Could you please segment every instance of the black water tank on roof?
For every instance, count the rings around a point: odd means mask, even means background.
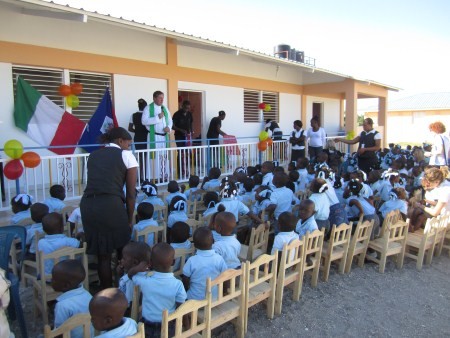
[[[290,50],[290,45],[282,44],[278,45],[274,48],[274,55],[279,57],[282,58],[289,58]]]
[[[291,50],[290,48],[289,59],[295,61],[296,61],[296,50],[297,49],[293,48]]]
[[[298,62],[304,63],[304,52],[302,51],[296,51],[296,56],[295,60]]]

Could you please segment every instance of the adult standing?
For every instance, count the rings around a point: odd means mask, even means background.
[[[164,93],[160,91],[155,91],[153,94],[153,102],[144,109],[142,116],[142,123],[149,131],[149,149],[162,149],[170,147],[169,138],[173,122],[169,110],[163,105],[164,97]],[[169,174],[170,170],[169,169],[168,152],[167,151],[158,151],[155,153],[151,154],[148,169],[150,169],[152,173],[149,177],[162,181],[168,181]]]
[[[311,161],[314,161],[318,154],[322,152],[325,145],[326,139],[326,133],[324,129],[320,125],[319,119],[317,117],[313,117],[310,122],[311,126],[307,132],[308,146],[308,150],[309,156]]]
[[[172,129],[176,132],[174,134],[177,147],[186,147],[187,145],[188,136],[192,134],[193,132],[192,126],[193,122],[193,117],[190,111],[191,106],[190,101],[186,100],[182,102],[182,108],[175,112],[172,118],[173,122]]]
[[[363,130],[360,135],[350,141],[344,138],[339,138],[334,141],[338,142],[342,142],[348,144],[354,144],[359,143],[357,153],[358,161],[358,165],[359,169],[367,173],[372,169],[377,167],[378,163],[378,159],[376,153],[380,149],[382,136],[380,133],[373,128],[373,121],[370,117],[363,120]]]
[[[137,101],[139,110],[131,115],[128,128],[128,131],[134,133],[134,146],[136,150],[143,150],[147,149],[148,143],[147,145],[148,132],[147,128],[142,124],[142,116],[144,108],[147,106],[147,102],[141,98]],[[140,176],[142,182],[144,178],[144,165],[145,153],[140,152],[138,155],[140,170]]]
[[[268,132],[270,138],[271,138],[276,141],[277,140],[282,140],[283,133],[278,124],[275,120],[269,119],[267,119],[266,122],[265,127],[264,127],[266,132]]]
[[[443,165],[447,165],[449,159],[447,158],[450,147],[450,142],[447,136],[445,135],[446,129],[445,125],[442,122],[439,121],[429,124],[429,129],[433,137],[433,141],[431,151],[426,151],[424,154],[425,156],[430,158],[429,161],[429,165],[434,165],[438,166]]]
[[[87,244],[87,253],[98,256],[98,272],[102,288],[112,287],[112,277],[111,262],[113,250],[118,250],[120,257],[121,249],[130,241],[133,214],[135,205],[135,193],[138,163],[129,148],[132,141],[131,135],[123,128],[119,127],[110,130],[101,136],[101,140],[106,146],[90,154],[87,164],[88,175],[86,188],[80,202],[80,207]],[[124,184],[126,185],[126,196],[123,190]]]
[[[211,119],[208,130],[207,135],[207,139],[210,139],[209,144],[212,145],[219,145],[219,135],[226,136],[227,134],[221,130],[222,122],[225,118],[227,114],[223,111],[219,111],[218,116],[215,117]]]
[[[296,163],[299,158],[304,158],[305,156],[305,132],[302,128],[303,124],[300,120],[295,120],[293,123],[294,132],[292,130],[289,141],[292,144],[291,149],[291,162],[295,162]]]

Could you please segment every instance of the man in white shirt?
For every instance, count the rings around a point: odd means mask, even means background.
[[[165,94],[160,91],[155,91],[153,94],[153,103],[152,103],[144,108],[142,116],[142,123],[149,131],[149,149],[163,149],[171,147],[169,141],[173,122],[169,110],[163,104]],[[156,159],[151,159],[147,168],[147,177],[152,177],[164,181],[168,181],[170,171],[168,157],[168,150],[164,151],[157,151],[155,155]]]

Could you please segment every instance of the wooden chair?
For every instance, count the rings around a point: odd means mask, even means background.
[[[358,267],[364,267],[365,258],[374,222],[374,220],[369,221],[371,222],[367,221],[358,223],[354,234],[351,239],[348,251],[345,267],[345,274],[350,272],[354,257],[358,255]]]
[[[51,338],[61,336],[64,338],[70,338],[71,336],[70,332],[74,329],[81,326],[83,327],[83,338],[91,338],[91,317],[89,313],[81,313],[75,315],[71,317],[67,320],[59,327],[52,330],[50,326],[47,323],[44,328],[44,338]]]
[[[143,241],[146,243],[148,243],[151,247],[156,244],[162,242],[166,242],[166,225],[163,221],[159,226],[148,226],[142,230],[140,231],[134,231],[133,229],[133,237],[134,241]],[[149,237],[149,236],[153,235],[153,239],[152,244],[149,244]]]
[[[245,295],[246,299],[245,304],[245,312],[244,316],[245,322],[245,332],[247,332],[248,322],[248,312],[249,308],[264,300],[267,300],[266,305],[267,310],[266,310],[268,318],[272,319],[274,315],[276,286],[277,270],[277,253],[273,255],[264,254],[256,259],[252,264],[249,260],[245,262],[245,275],[246,279],[245,288]]]
[[[194,255],[195,251],[195,247],[192,245],[193,246],[189,249],[176,249],[175,252],[174,261],[174,265],[172,266],[172,270],[175,277],[179,277],[182,275],[184,266],[187,260],[190,256]]]
[[[138,328],[137,333],[131,336],[125,337],[128,338],[145,338],[145,327],[144,323],[140,322],[139,324],[138,322]]]
[[[333,225],[329,241],[323,243],[322,253],[323,263],[322,265],[323,269],[323,278],[326,283],[328,281],[331,263],[332,261],[339,260],[339,273],[342,274],[344,273],[346,260],[347,258],[350,241],[352,225],[343,223],[336,227],[336,225]]]
[[[439,223],[439,219],[435,218],[428,219],[423,232],[408,233],[406,243],[405,256],[412,259],[416,260],[416,269],[420,271],[422,268],[425,255],[426,253],[426,261],[425,261],[427,265],[431,264],[432,259],[435,245],[436,233],[436,228],[435,223]]]
[[[137,322],[141,319],[142,307],[142,297],[140,288],[138,285],[134,285],[133,291],[132,302],[131,306],[130,317],[136,321]],[[153,271],[149,271],[146,276],[150,276],[153,275]]]
[[[214,214],[215,213],[211,213],[206,216],[204,216],[201,214],[198,216],[199,220],[200,226],[208,226],[210,222],[211,218]]]
[[[449,215],[447,212],[446,214],[440,215],[437,217],[439,221],[438,223],[434,224],[434,226],[436,230],[434,253],[435,256],[440,256],[442,252],[443,246],[445,239],[446,233],[448,226]]]
[[[52,276],[45,273],[45,262],[51,261],[55,264],[62,260],[69,259],[80,259],[84,267],[85,271],[88,271],[87,257],[86,252],[86,244],[85,242],[82,248],[64,247],[49,254],[45,254],[40,251],[36,251],[37,274],[33,275],[27,272],[24,273],[24,278],[32,283],[33,287],[34,314],[36,319],[36,312],[39,311],[42,315],[44,324],[48,324],[48,307],[47,302],[56,299],[60,294],[59,292],[55,292],[48,282]],[[83,284],[86,290],[89,290],[88,274],[87,273]]]
[[[393,224],[388,226],[382,237],[381,237],[369,242],[369,248],[381,254],[381,258],[379,259],[366,254],[366,259],[379,264],[379,272],[384,273],[387,257],[394,255],[397,257],[397,268],[401,269],[403,265],[409,222],[401,220]]]
[[[196,229],[202,226],[203,226],[201,221],[198,221],[194,219],[188,219],[186,222],[189,226],[191,230],[191,234],[192,234],[190,238],[191,242],[193,240],[192,237]]]
[[[304,273],[311,270],[312,274],[311,285],[313,287],[317,287],[318,278],[320,269],[320,263],[321,259],[325,228],[322,228],[322,230],[316,230],[310,233],[308,231],[304,238],[305,244],[304,254],[303,261],[304,259],[303,267]],[[312,264],[310,265],[307,264],[307,258],[310,257]]]
[[[211,323],[210,328],[213,329],[233,320],[236,331],[236,336],[243,338],[244,336],[245,314],[245,285],[245,268],[243,265],[240,270],[230,269],[225,271],[212,281],[209,277],[207,280],[206,296],[210,305],[210,316]],[[214,299],[213,294],[213,290],[217,290],[217,298]],[[199,312],[199,318],[203,320],[203,312]]]
[[[443,249],[447,250],[449,257],[450,255],[450,226],[448,223],[447,225],[446,232],[445,234],[443,243],[442,248]]]
[[[252,228],[250,238],[249,245],[241,245],[241,250],[239,254],[239,259],[242,261],[253,261],[260,256],[267,252],[268,241],[270,228],[269,224],[263,223],[256,228]]]
[[[399,210],[393,210],[387,214],[385,219],[384,220],[379,234],[378,237],[382,237],[385,232],[386,232],[390,225],[397,223],[400,220],[402,220],[402,218],[401,214]]]
[[[158,205],[154,205],[154,220],[156,215],[156,221],[161,225],[162,223],[167,224],[168,210],[167,206]]]
[[[188,300],[179,307],[172,314],[168,314],[168,310],[164,310],[161,331],[161,338],[169,338],[169,322],[175,322],[175,333],[174,337],[185,338],[183,337],[199,336],[206,338],[211,338],[211,313],[209,300]],[[189,316],[190,320],[189,328],[183,328],[183,316]],[[201,319],[198,312],[203,309],[203,316]]]
[[[293,300],[298,301],[300,297],[303,283],[304,240],[294,240],[290,243],[285,245],[281,253],[277,253],[282,256],[279,262],[275,301],[275,314],[281,314],[284,289],[287,285],[293,284]]]

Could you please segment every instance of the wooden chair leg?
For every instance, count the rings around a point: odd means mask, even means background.
[[[339,274],[344,274],[345,268],[346,263],[347,255],[343,255],[341,259],[340,258],[339,268],[338,270]]]
[[[386,262],[387,256],[386,258],[386,253],[383,252],[381,255],[380,261],[379,264],[379,271],[380,273],[384,273],[385,269]]]
[[[420,248],[417,257],[416,268],[419,272],[422,269],[425,251],[424,248]]]
[[[319,274],[320,268],[320,263],[319,265],[320,260],[319,259],[316,263],[316,265],[313,270],[312,273],[311,286],[315,288],[316,286],[317,288]]]
[[[426,254],[426,263],[424,264],[429,265],[430,265],[432,261],[433,255],[433,247],[429,248]]]
[[[324,259],[323,270],[323,278],[325,282],[327,282],[329,278],[329,274],[331,265],[331,261],[329,257],[327,257]]]
[[[277,315],[281,314],[282,308],[282,303],[284,291],[284,279],[283,279],[278,282],[277,280],[277,285],[275,299],[275,314]]]
[[[397,260],[397,264],[396,264],[398,269],[402,269],[404,260],[404,257],[405,253],[403,249],[402,251],[399,255],[398,253]],[[423,262],[423,257],[422,259],[422,264]]]
[[[367,252],[367,250],[363,251],[359,256],[358,261],[358,265],[361,269],[364,266],[366,254]]]

